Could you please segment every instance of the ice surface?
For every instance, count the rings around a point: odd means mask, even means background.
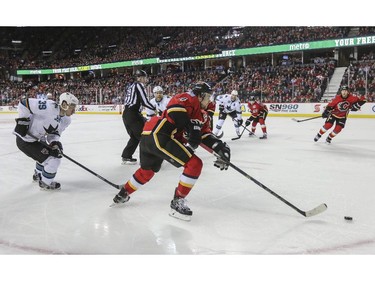
[[[271,117],[267,119],[268,139],[249,138],[246,131],[241,139],[232,141],[236,134],[230,118],[224,124],[224,140],[229,144],[232,154],[232,163],[302,210],[307,211],[323,203],[328,204],[328,210],[316,216],[307,219],[233,169],[221,171],[213,166],[214,157],[200,147],[196,153],[204,162],[203,172],[196,185],[187,198],[189,206],[194,212],[191,222],[182,221],[168,216],[170,201],[182,170],[164,163],[160,172],[147,184],[132,195],[130,201],[122,207],[108,208],[117,192],[115,188],[64,158],[56,178],[62,185],[61,191],[53,192],[41,191],[32,178],[35,162],[17,149],[13,131],[15,114],[0,114],[0,254],[16,254],[112,254],[223,255],[336,255],[375,254],[375,189],[373,184],[375,168],[375,119],[348,118],[346,127],[329,145],[324,142],[326,134],[316,143],[312,140],[325,120],[319,119],[298,123],[286,117]],[[64,153],[113,183],[124,184],[139,166],[121,166],[121,152],[128,138],[120,115],[74,115],[72,123],[62,135]],[[353,221],[345,221],[343,216],[353,216]],[[259,124],[255,135],[261,136]],[[138,149],[134,156],[138,158]]]

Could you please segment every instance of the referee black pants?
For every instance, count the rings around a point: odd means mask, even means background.
[[[122,115],[123,122],[127,132],[130,138],[122,153],[122,158],[132,158],[135,151],[140,141],[141,135],[145,121],[141,113],[140,112],[125,108],[125,109]]]

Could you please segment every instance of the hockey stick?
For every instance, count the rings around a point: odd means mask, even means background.
[[[249,175],[245,172],[229,161],[223,158],[210,148],[206,146],[203,144],[201,144],[201,148],[202,147],[209,152],[218,158],[224,161],[231,167],[243,175],[274,196],[305,217],[309,217],[317,215],[323,212],[327,209],[327,205],[324,203],[308,211],[304,211],[298,208],[282,197],[276,193],[254,178]]]
[[[321,118],[321,116],[316,116],[314,117],[308,118],[306,119],[298,120],[294,118],[292,118],[293,121],[298,122],[302,122],[311,120],[319,118]]]
[[[68,156],[62,152],[61,153],[62,155],[69,160],[79,166],[92,174],[117,189],[120,189],[121,186],[113,183],[96,173],[91,170],[73,159]],[[39,139],[33,135],[29,133],[26,133],[30,136],[36,140],[44,146],[48,148],[51,148],[48,144]]]
[[[241,138],[245,130],[249,131],[247,132],[252,132],[248,129],[247,128],[247,127],[243,125],[240,126],[244,128],[242,132],[241,131],[240,135],[231,139],[233,142],[233,140],[237,140]],[[234,118],[232,119],[237,122],[238,122],[238,120]]]
[[[241,131],[240,135],[231,139],[233,142],[233,140],[237,140],[241,138],[246,128],[247,127],[243,126],[244,128],[242,132]]]

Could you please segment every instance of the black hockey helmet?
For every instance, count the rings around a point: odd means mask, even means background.
[[[135,75],[137,77],[147,77],[147,73],[143,70],[136,70]]]
[[[344,90],[350,91],[349,90],[349,89],[347,85],[343,85],[342,87],[341,85],[341,91]]]
[[[212,92],[212,88],[211,87],[208,83],[204,82],[199,82],[194,85],[192,90],[195,95],[197,96],[201,96],[202,93],[210,93]]]

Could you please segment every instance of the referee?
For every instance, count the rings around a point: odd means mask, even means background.
[[[142,105],[152,110],[155,110],[155,108],[150,102],[147,97],[144,84],[145,85],[148,81],[147,73],[142,70],[137,70],[135,74],[136,80],[133,84],[126,89],[124,105],[125,105],[122,117],[126,130],[130,138],[126,146],[123,150],[122,155],[122,164],[137,164],[137,159],[133,158],[133,155],[140,141],[141,135],[145,121],[145,120],[141,112],[142,110]]]

